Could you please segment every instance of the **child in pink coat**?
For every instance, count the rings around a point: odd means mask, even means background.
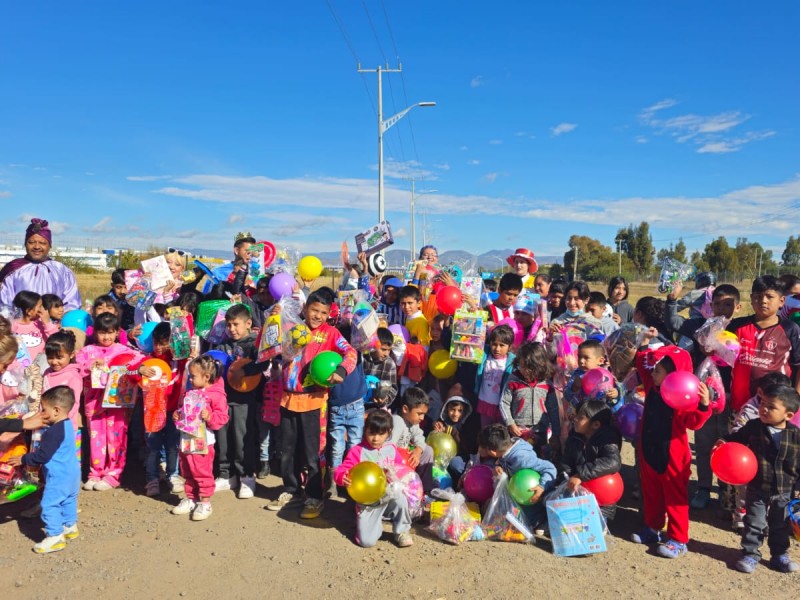
[[[17,338],[19,343],[27,348],[32,363],[44,350],[46,342],[49,336],[58,331],[58,326],[51,322],[49,315],[43,308],[41,297],[38,293],[27,291],[20,291],[15,297],[13,302],[15,307],[21,312],[21,317],[12,323],[12,331]]]
[[[215,437],[213,433],[228,422],[229,416],[224,381],[221,376],[222,368],[220,362],[208,355],[203,355],[192,360],[188,368],[192,390],[200,392],[206,403],[199,416],[206,424],[206,440],[207,454],[186,453],[181,447],[180,458],[180,468],[185,480],[185,498],[170,512],[177,515],[191,514],[191,521],[202,521],[211,516],[212,510],[210,501],[215,491],[215,482],[213,470],[215,452],[214,447]],[[174,412],[174,420],[180,420],[182,409],[180,408]]]
[[[89,432],[90,462],[89,477],[83,488],[87,490],[104,491],[118,487],[125,464],[127,448],[127,433],[131,410],[127,408],[103,408],[102,404],[104,388],[93,388],[90,381],[85,385],[84,410]],[[116,315],[109,313],[98,315],[94,322],[93,341],[77,354],[77,362],[84,377],[90,377],[92,369],[107,367],[116,356],[129,355],[125,361],[130,370],[137,370],[143,358],[140,353],[117,342],[120,329],[119,321]]]
[[[45,353],[49,367],[45,371],[43,375],[44,383],[44,391],[60,385],[68,386],[73,392],[76,401],[68,413],[68,417],[71,421],[75,433],[77,457],[80,462],[82,439],[81,431],[82,423],[79,409],[81,397],[83,393],[83,376],[80,366],[74,362],[76,357],[76,336],[72,331],[63,330],[55,333],[49,337],[45,345]]]

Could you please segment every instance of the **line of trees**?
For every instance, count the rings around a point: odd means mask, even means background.
[[[664,259],[671,258],[679,262],[691,264],[699,271],[714,271],[722,281],[737,281],[751,279],[761,274],[800,273],[800,235],[789,237],[779,263],[771,250],[764,249],[760,243],[750,241],[745,237],[737,237],[733,245],[722,235],[690,255],[682,238],[676,244],[656,250],[653,242],[649,224],[644,221],[638,224],[619,229],[615,237],[616,248],[612,248],[593,238],[581,235],[572,235],[569,239],[570,249],[564,255],[563,265],[552,265],[550,276],[583,279],[593,281],[605,281],[620,273],[630,280],[652,280],[658,277]]]

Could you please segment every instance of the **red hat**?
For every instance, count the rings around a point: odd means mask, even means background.
[[[529,265],[529,271],[534,273],[538,271],[538,264],[534,258],[534,254],[531,250],[524,248],[517,248],[514,254],[510,255],[506,260],[509,265],[513,266],[516,258],[523,258]]]

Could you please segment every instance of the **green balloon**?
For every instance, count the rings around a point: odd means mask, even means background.
[[[317,385],[325,387],[330,387],[328,380],[342,362],[343,358],[340,354],[332,351],[323,351],[316,355],[312,360],[309,369],[309,373],[311,378]]]
[[[532,469],[522,469],[513,475],[510,479],[508,485],[509,492],[513,500],[521,505],[532,505],[530,499],[533,494],[532,489],[539,485],[540,479],[540,474]]]

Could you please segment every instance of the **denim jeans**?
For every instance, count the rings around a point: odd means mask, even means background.
[[[260,449],[260,454],[259,459],[261,463],[267,463],[270,458],[269,449],[271,443],[274,443],[272,432],[276,429],[274,425],[260,419],[258,421],[258,426]]]
[[[166,423],[163,429],[157,432],[145,433],[148,452],[146,466],[146,481],[159,479],[159,463],[161,459],[162,451],[166,451],[166,473],[167,479],[178,474],[178,451],[180,440],[180,433],[176,428],[172,417],[172,413],[168,413]]]
[[[341,465],[346,452],[361,441],[363,435],[364,417],[364,401],[360,399],[351,403],[341,406],[328,406],[328,434],[330,442],[330,469],[332,470]]]
[[[769,550],[772,559],[789,551],[791,531],[788,521],[786,508],[790,499],[789,494],[770,496],[757,490],[748,490],[746,494],[746,514],[744,518],[744,530],[742,536],[741,544],[744,554],[757,559],[761,558],[760,546],[762,545],[766,531]]]

